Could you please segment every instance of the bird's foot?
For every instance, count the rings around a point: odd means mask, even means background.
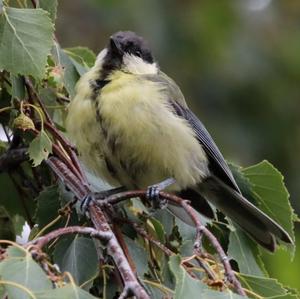
[[[150,200],[152,207],[154,210],[158,209],[162,209],[166,207],[167,205],[167,200],[165,199],[160,198],[159,193],[166,188],[176,182],[175,179],[171,178],[169,178],[157,184],[149,186],[147,189],[147,191],[146,198]]]
[[[167,200],[160,198],[159,194],[161,190],[158,185],[151,185],[153,186],[149,186],[147,190],[147,193],[146,198],[150,200],[152,208],[155,210],[157,209],[161,209],[165,208],[167,204]]]
[[[95,193],[91,192],[84,197],[80,202],[79,209],[80,213],[89,217],[89,213],[88,213],[90,205],[93,203],[102,207],[106,207],[111,208],[110,204],[106,201],[106,198],[114,194],[116,194],[127,190],[124,186]]]
[[[83,215],[87,215],[85,216],[89,217],[89,208],[93,202],[96,202],[95,195],[96,194],[92,193],[93,192],[89,193],[85,196],[84,196],[80,202],[79,208],[79,212]]]

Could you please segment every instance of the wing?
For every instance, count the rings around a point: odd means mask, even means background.
[[[237,185],[231,171],[228,166],[223,156],[207,130],[202,123],[189,108],[181,106],[178,102],[174,101],[170,101],[171,105],[178,116],[182,117],[187,120],[190,125],[193,129],[199,142],[202,146],[206,153],[209,159],[209,167],[212,172],[225,183],[233,188],[240,193],[239,187]]]
[[[210,135],[202,123],[188,107],[186,103],[183,95],[179,88],[174,81],[162,72],[160,72],[156,75],[148,75],[144,76],[149,80],[161,84],[162,90],[166,93],[169,100],[170,105],[175,113],[180,117],[184,118],[189,124],[193,129],[200,144],[201,144],[207,155],[209,160],[209,167],[212,172],[220,179],[235,190],[240,193],[239,187],[237,185],[231,171],[228,166],[224,158]]]

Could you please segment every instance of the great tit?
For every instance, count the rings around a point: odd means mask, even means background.
[[[100,52],[93,67],[77,82],[75,97],[70,104],[66,125],[69,134],[79,151],[84,164],[93,172],[114,186],[123,186],[128,189],[143,189],[161,182],[160,187],[173,184],[166,189],[190,200],[196,209],[208,216],[213,215],[208,201],[238,225],[261,245],[271,251],[275,250],[277,238],[288,243],[293,242],[288,233],[277,223],[247,200],[242,194],[226,162],[212,138],[202,123],[188,107],[181,91],[174,81],[161,71],[146,41],[132,31],[118,32],[111,36],[105,49]],[[179,208],[168,206],[176,214],[180,216]]]

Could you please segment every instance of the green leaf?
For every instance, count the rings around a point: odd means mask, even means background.
[[[127,245],[131,256],[134,262],[137,269],[137,271],[140,277],[144,277],[143,276],[148,270],[148,254],[146,250],[140,246],[134,241],[128,237],[126,236],[124,236],[124,237],[126,244]]]
[[[25,258],[28,253],[23,249],[19,247],[13,246],[9,246],[6,251],[6,253],[9,258],[13,258],[20,257]]]
[[[238,228],[234,229],[236,230],[230,232],[228,252],[228,255],[232,258],[238,263],[239,269],[241,273],[250,274],[260,276],[264,276],[263,272],[258,265],[257,259],[260,259],[259,252],[257,245],[242,231]]]
[[[181,247],[180,245],[180,252],[181,256],[186,257],[191,256],[193,255],[194,245],[194,240],[184,240],[182,243]]]
[[[153,216],[156,220],[160,222],[163,227],[164,233],[165,231],[166,236],[168,236],[171,234],[175,224],[175,217],[174,215],[170,213],[168,209],[158,209],[154,211]]]
[[[274,299],[299,299],[299,296],[297,295],[291,294],[287,294],[285,295],[273,297],[271,298]]]
[[[49,87],[45,88],[40,88],[39,91],[40,96],[43,102],[46,106],[55,106],[58,104],[56,100],[57,96],[56,97],[56,92],[54,88],[50,88]],[[52,114],[54,114],[53,113],[52,109],[49,109],[49,113]]]
[[[173,298],[170,296],[168,297],[163,295],[166,295],[166,292],[164,292],[159,288],[154,286],[154,285],[146,283],[145,281],[143,286],[147,292],[151,299]],[[159,285],[161,283],[157,282],[155,282]]]
[[[53,22],[55,21],[57,12],[57,7],[58,5],[57,0],[39,0],[38,3],[39,3],[39,7],[49,12],[51,18]]]
[[[59,265],[61,272],[67,271],[71,273],[76,283],[80,285],[86,282],[97,275],[98,269],[98,261],[96,249],[94,243],[92,239],[81,236],[76,235],[75,238],[69,237],[63,239],[59,241],[55,248],[54,255],[54,261]]]
[[[80,76],[81,76],[86,73],[89,69],[87,66],[83,66],[83,65],[79,63],[75,60],[73,58],[69,57],[71,62],[72,62],[77,71]]]
[[[287,295],[289,294],[288,290],[284,288],[282,284],[281,284],[275,279],[270,278],[253,276],[251,275],[239,274],[239,277],[241,282],[244,287],[264,298],[278,298],[275,296],[280,296]]]
[[[36,298],[39,299],[75,299],[73,298],[80,299],[97,299],[97,297],[95,297],[90,294],[77,286],[73,284],[70,283],[65,286],[61,288],[53,289],[49,291],[45,292],[39,292],[35,293]]]
[[[45,131],[41,131],[32,141],[29,146],[28,151],[30,157],[33,161],[33,166],[35,167],[41,164],[41,162],[45,159],[47,159],[49,154],[52,153],[52,143]]]
[[[0,239],[5,239],[9,240],[14,241],[16,236],[12,218],[11,218],[6,210],[3,206],[0,206]]]
[[[295,219],[295,215],[289,201],[289,194],[284,184],[283,177],[281,173],[271,164],[267,161],[262,161],[262,162],[250,167],[242,169],[242,171],[246,178],[248,178],[251,183],[253,192],[259,208],[280,224],[290,235],[293,240],[295,241],[293,220]]]
[[[54,28],[48,15],[48,13],[41,9],[21,9],[6,7],[3,8],[3,13],[0,17],[0,68],[5,69],[15,75],[31,75],[36,78],[42,79],[45,73],[45,68],[47,60],[47,56],[50,52],[53,40],[52,39]]]
[[[94,65],[96,58],[96,57],[95,53],[91,50],[85,47],[75,47],[71,48],[67,48],[63,50],[72,58],[77,62],[82,65],[88,68],[92,67]]]
[[[183,240],[193,240],[195,239],[196,231],[195,227],[189,225],[184,222],[179,218],[175,217],[175,221],[176,225],[177,226],[181,236],[185,239]]]
[[[31,292],[50,290],[52,289],[52,283],[44,272],[37,263],[33,260],[31,256],[28,252],[24,255],[18,248],[12,247],[8,252],[8,257],[0,263],[0,280],[9,281],[19,285],[25,288]],[[9,298],[14,299],[27,299],[32,298],[25,291],[12,285],[4,284],[6,290]]]
[[[12,74],[10,75],[11,79],[12,89],[11,94],[12,92],[12,98],[16,98],[20,100],[24,99],[25,95],[25,89],[24,82],[21,76],[16,76]]]
[[[0,298],[5,298],[6,294],[6,292],[4,286],[0,284]],[[1,12],[1,2],[0,4],[0,14]]]
[[[165,237],[166,231],[165,233],[164,227],[158,220],[154,218],[150,218],[149,220],[150,220],[154,228],[155,232],[157,236],[157,238],[163,245],[165,242]]]
[[[201,299],[212,299],[212,298],[216,299],[221,298],[239,299],[246,298],[233,293],[228,290],[221,292],[215,291],[211,289],[206,285],[200,281],[197,280],[191,277],[180,264],[180,257],[176,255],[170,257],[169,266],[174,275],[176,279],[176,283],[175,294],[174,299],[183,299],[181,298],[197,299],[201,297]]]
[[[64,85],[66,89],[71,97],[74,97],[75,93],[75,87],[76,83],[80,77],[78,72],[73,62],[69,56],[60,48],[58,44],[55,44],[55,46],[53,49],[53,56],[56,63],[61,70],[63,78]]]
[[[22,216],[27,219],[26,211],[25,210],[23,205],[21,204],[20,197],[13,182],[7,173],[1,173],[0,176],[0,206],[4,206],[11,218],[18,214]],[[35,207],[33,202],[30,202],[26,201],[26,206],[29,211],[34,211]]]
[[[40,229],[47,225],[50,222],[58,216],[58,211],[60,208],[60,203],[59,199],[60,195],[57,184],[53,186],[50,186],[45,188],[38,196],[35,200],[37,203],[37,208],[35,217]]]

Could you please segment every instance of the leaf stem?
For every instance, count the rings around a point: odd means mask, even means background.
[[[11,107],[5,107],[0,109],[0,113],[3,113],[1,112],[7,111],[13,109],[13,107],[9,106]]]
[[[59,215],[57,217],[41,229],[33,238],[33,240],[37,239],[38,238],[49,228],[59,221],[62,217],[63,216]]]
[[[163,293],[168,294],[175,294],[175,291],[172,290],[167,287],[153,281],[148,280],[144,279],[142,279],[143,282],[147,284],[151,285],[161,290]]]
[[[22,108],[22,106],[26,106],[24,107],[28,106],[31,107],[38,113],[41,123],[41,131],[44,131],[44,119],[42,114],[41,109],[34,105],[29,103],[25,103],[23,104],[22,100],[21,103],[21,113],[23,113]]]
[[[29,295],[31,298],[36,299],[38,298],[27,288],[22,285],[12,281],[2,280],[0,280],[0,286],[1,284],[6,285],[10,285],[20,289]]]

